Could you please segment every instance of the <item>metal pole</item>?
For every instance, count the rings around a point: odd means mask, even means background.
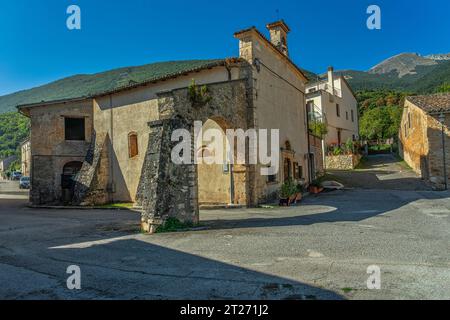
[[[444,120],[442,123],[442,137],[443,155],[443,164],[444,180],[445,190],[448,190],[448,180],[447,173],[446,162],[445,137],[445,131]]]

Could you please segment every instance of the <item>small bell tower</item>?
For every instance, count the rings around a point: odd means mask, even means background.
[[[288,49],[287,36],[290,31],[290,29],[283,19],[275,22],[271,23],[266,26],[270,33],[270,40],[273,45],[281,52],[287,56],[289,55],[288,53]]]

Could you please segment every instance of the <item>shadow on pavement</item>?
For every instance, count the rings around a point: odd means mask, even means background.
[[[392,211],[410,203],[422,199],[442,199],[449,198],[449,193],[445,192],[426,192],[403,193],[402,196],[398,196],[394,193],[389,193],[377,191],[370,192],[362,190],[360,191],[342,190],[323,193],[316,197],[312,196],[307,198],[299,205],[288,208],[283,207],[271,209],[249,209],[247,217],[243,214],[238,217],[231,219],[227,219],[226,213],[219,217],[203,219],[202,223],[211,229],[228,229],[274,227],[292,226],[311,225],[321,223],[344,222],[357,222]],[[358,203],[355,202],[355,196],[358,200]],[[276,216],[283,214],[285,216],[278,217]],[[317,211],[312,213],[305,213],[305,212]]]
[[[293,299],[297,300],[310,299],[325,299],[340,300],[345,298],[332,291],[319,288],[295,281],[232,265],[193,254],[171,249],[135,239],[120,239],[106,244],[93,244],[87,247],[80,245],[72,245],[51,249],[46,254],[52,255],[54,260],[71,261],[80,266],[83,274],[83,289],[104,292],[98,298],[113,299],[117,298],[134,299],[266,299]]]

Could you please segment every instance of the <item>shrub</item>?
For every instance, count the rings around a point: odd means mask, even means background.
[[[159,233],[174,232],[191,228],[195,225],[192,223],[187,222],[187,223],[182,222],[178,219],[173,217],[169,217],[164,223],[164,224],[158,227],[155,233]]]
[[[288,198],[297,193],[298,188],[297,185],[295,185],[292,179],[288,179],[287,181],[282,184],[280,191],[280,197],[283,198]]]
[[[333,155],[341,155],[343,152],[342,148],[338,146],[334,147],[332,151]]]
[[[211,97],[208,94],[208,89],[206,85],[204,85],[200,87],[197,86],[195,81],[193,78],[192,81],[188,88],[188,92],[189,98],[193,106],[197,106],[199,107],[203,106],[209,102],[211,101]]]

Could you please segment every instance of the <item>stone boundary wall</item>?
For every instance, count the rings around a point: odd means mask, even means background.
[[[352,170],[356,168],[360,161],[362,156],[358,154],[352,154],[348,155],[327,155],[326,158],[326,169],[339,170]]]

